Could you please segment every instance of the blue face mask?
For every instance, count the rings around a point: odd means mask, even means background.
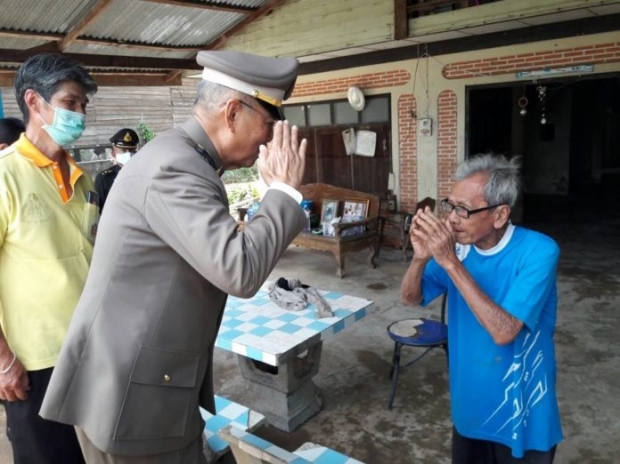
[[[46,103],[54,109],[54,119],[52,125],[47,125],[41,116],[39,116],[44,123],[42,127],[59,146],[64,146],[69,145],[79,139],[85,129],[85,115],[58,107],[52,105],[46,101]]]

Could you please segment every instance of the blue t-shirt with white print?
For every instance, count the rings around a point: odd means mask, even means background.
[[[464,266],[481,289],[493,301],[525,324],[513,343],[501,346],[496,344],[488,332],[478,321],[444,270],[432,258],[427,265],[422,280],[423,306],[448,290],[448,336],[451,410],[454,425],[459,433],[466,437],[501,443],[511,448],[513,456],[519,458],[528,450],[547,451],[563,439],[555,389],[556,379],[555,353],[553,340],[557,303],[556,272],[560,249],[552,239],[540,233],[511,225],[495,248],[482,250],[470,245],[457,245],[457,253]]]

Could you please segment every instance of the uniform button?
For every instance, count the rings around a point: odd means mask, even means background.
[[[171,377],[167,374],[165,374],[164,377],[164,382],[169,382],[171,379]]]
[[[58,185],[59,189],[62,189],[64,187],[62,186],[64,185],[60,184]]]
[[[59,167],[57,165],[53,165],[53,169],[57,169]]]

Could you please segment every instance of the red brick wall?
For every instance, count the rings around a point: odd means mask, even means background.
[[[405,94],[400,97],[398,103],[398,113],[399,147],[397,147],[400,159],[399,166],[399,177],[400,193],[399,197],[400,203],[398,208],[402,211],[412,211],[417,201],[417,120],[412,116],[417,111],[415,98],[410,94]]]
[[[316,96],[317,95],[341,92],[345,91],[352,86],[356,86],[362,89],[368,89],[399,86],[406,84],[411,80],[411,74],[405,70],[394,70],[390,71],[371,73],[334,79],[328,79],[296,84],[292,97]]]
[[[453,184],[457,161],[457,97],[454,91],[446,90],[439,94],[438,99],[438,128],[437,132],[438,140],[438,192],[437,201],[447,197]]]
[[[441,72],[446,79],[461,79],[475,77],[482,75],[498,75],[512,73],[519,71],[530,71],[543,69],[549,67],[573,66],[578,65],[611,63],[620,62],[620,41],[610,43],[570,48],[561,50],[550,50],[532,53],[517,54],[491,58],[466,61],[454,63],[445,66]]]
[[[555,50],[518,54],[459,62],[447,65],[441,70],[445,79],[463,79],[471,77],[508,74],[520,71],[586,64],[596,64],[620,62],[620,41],[610,43]],[[414,95],[407,94],[400,97],[398,103],[398,147],[393,147],[393,154],[399,153],[400,210],[412,210],[417,202],[417,121],[410,115],[417,110]],[[446,198],[454,181],[457,158],[457,96],[452,90],[445,90],[438,95],[437,141],[438,159],[437,199]],[[342,78],[317,80],[298,84],[293,94],[294,98],[342,92],[346,91],[350,86],[357,86],[363,89],[396,87],[410,83],[411,75],[407,70],[399,70],[370,73]]]

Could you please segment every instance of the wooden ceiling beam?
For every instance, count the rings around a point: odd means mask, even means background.
[[[407,4],[407,0],[394,0],[394,33],[393,40],[402,40],[408,38],[408,21]]]
[[[64,55],[71,58],[88,67],[137,69],[168,70],[195,70],[202,69],[194,59],[182,59],[151,57],[118,56],[110,55],[84,54],[66,53]],[[50,52],[54,51],[50,45],[56,46],[53,42],[42,47],[46,48],[37,47],[27,50],[0,49],[0,63],[21,63],[33,55],[33,51],[39,53],[43,51]]]
[[[201,50],[202,48],[198,46],[183,46],[161,45],[140,43],[119,41],[114,41],[101,39],[79,38],[74,41],[74,43],[99,45],[110,46],[116,48],[141,49],[154,51],[187,52],[193,52]]]
[[[8,29],[0,28],[0,37],[7,37],[20,39],[33,40],[60,41],[64,36],[63,34],[53,33],[37,33],[21,31],[17,31]]]
[[[65,54],[86,66],[95,67],[113,68],[146,69],[175,70],[191,70],[202,69],[194,59],[180,59],[153,57],[137,57],[106,55],[84,54],[76,54],[71,53]]]
[[[215,40],[204,47],[204,49],[214,50],[220,47],[231,37],[261,17],[271,13],[272,10],[282,5],[287,0],[271,0],[251,14],[247,15],[245,19],[236,24],[231,28],[228,29]]]
[[[166,76],[166,81],[172,81],[178,78],[181,78],[182,76],[182,71],[180,71],[176,70],[178,71],[173,71],[169,72]]]
[[[59,50],[63,51],[101,14],[105,9],[111,5],[114,0],[98,0],[96,4],[72,27],[70,29],[63,39],[59,43]]]
[[[77,44],[90,44],[108,46],[119,48],[131,48],[158,51],[167,51],[194,52],[203,49],[198,46],[184,46],[164,45],[130,42],[126,42],[119,40],[112,40],[88,38],[83,37],[74,39],[72,43]],[[0,28],[0,37],[7,37],[30,40],[40,40],[60,42],[65,36],[61,34],[39,33],[32,32],[14,31]]]
[[[6,87],[10,88],[14,87],[14,83],[16,71],[9,72],[11,73],[4,71],[1,72],[0,73],[0,87]]]
[[[24,50],[20,50],[19,52],[27,57],[30,57],[40,53],[60,53],[57,42],[52,41]]]
[[[408,12],[421,11],[426,11],[431,10],[438,7],[451,6],[458,6],[459,8],[463,8],[468,6],[468,2],[460,0],[428,0],[426,1],[413,3],[406,7]]]
[[[180,74],[174,78],[170,79],[166,73],[109,73],[91,72],[91,74],[99,86],[178,86],[182,85],[182,77]],[[13,87],[16,71],[0,70],[0,87]]]
[[[178,86],[182,85],[182,77],[180,74],[172,79],[169,79],[167,74],[138,74],[126,73],[122,74],[116,73],[91,73],[91,74],[99,86]]]
[[[238,6],[226,5],[210,2],[204,2],[196,0],[141,0],[147,2],[172,5],[173,6],[187,7],[205,9],[223,12],[228,12],[244,14],[251,13],[258,9],[255,7]]]

